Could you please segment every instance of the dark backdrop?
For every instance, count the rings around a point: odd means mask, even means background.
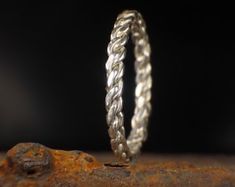
[[[7,150],[16,143],[30,141],[39,142],[48,146],[61,149],[102,150],[110,150],[109,141],[105,119],[104,99],[105,95],[105,72],[104,65],[107,57],[106,49],[112,27],[118,13],[126,9],[137,9],[142,13],[146,21],[152,46],[153,86],[153,109],[149,127],[149,137],[144,146],[144,151],[167,152],[219,152],[230,153],[235,152],[235,88],[235,71],[233,67],[235,58],[234,21],[233,17],[224,15],[220,8],[212,12],[213,8],[196,2],[189,3],[153,1],[118,2],[66,1],[62,3],[49,4],[39,3],[24,3],[20,2],[1,6],[0,25],[0,150]],[[126,60],[124,102],[126,126],[129,126],[133,107],[134,78],[132,45],[128,44],[128,56]]]

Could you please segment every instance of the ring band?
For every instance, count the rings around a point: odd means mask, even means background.
[[[111,146],[114,153],[121,161],[129,162],[135,155],[139,153],[143,142],[147,139],[147,126],[149,117],[151,110],[151,102],[150,104],[152,81],[151,72],[150,55],[151,51],[147,33],[145,23],[140,13],[134,10],[128,10],[123,12],[118,16],[113,28],[107,50],[108,55],[108,59],[106,63],[107,84],[106,88],[107,94],[105,100],[107,115],[107,123],[109,128],[108,132],[111,139]],[[126,52],[125,44],[127,44],[129,32],[132,36],[132,40],[134,44],[135,66],[136,75],[135,80],[136,84],[135,93],[135,105],[134,114],[131,121],[132,130],[126,141],[125,134],[123,112],[122,114],[123,102],[122,96],[123,88],[123,74],[124,66],[123,62]]]

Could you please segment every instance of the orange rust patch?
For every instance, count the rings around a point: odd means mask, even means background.
[[[97,161],[95,157],[80,151],[70,151],[54,150],[39,144],[29,143],[21,143],[10,149],[0,163],[0,187],[9,186],[30,187],[43,186],[47,187],[70,186],[74,187],[79,186],[87,186],[91,187],[108,186],[136,186],[188,186],[192,187],[197,186],[235,186],[235,156],[228,157],[222,156],[204,156],[156,155],[147,155],[140,157],[136,163],[126,164],[106,161],[111,159],[107,154],[97,155],[96,157],[106,162]]]

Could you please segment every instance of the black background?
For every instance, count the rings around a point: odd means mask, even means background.
[[[105,119],[104,99],[105,95],[105,72],[104,65],[107,58],[106,49],[114,22],[118,13],[126,9],[136,9],[140,11],[145,19],[152,47],[153,85],[153,109],[149,127],[149,137],[144,146],[144,151],[165,152],[208,152],[235,153],[235,93],[234,84],[235,78],[233,65],[235,58],[234,21],[233,17],[225,15],[222,11],[220,5],[216,9],[197,2],[191,2],[129,1],[106,2],[78,1],[65,1],[61,3],[25,3],[19,2],[1,6],[0,27],[0,150],[5,150],[17,143],[29,141],[38,142],[54,148],[63,149],[74,149],[103,151],[110,150],[109,141]],[[132,45],[128,44],[128,50],[125,73],[124,102],[126,127],[129,126],[133,107],[134,78]]]

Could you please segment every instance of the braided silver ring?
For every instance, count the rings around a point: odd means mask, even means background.
[[[107,123],[109,128],[108,132],[111,139],[111,146],[114,153],[121,161],[129,162],[133,156],[139,153],[142,143],[147,139],[147,126],[152,104],[150,103],[152,82],[151,72],[150,55],[151,51],[147,33],[145,23],[140,13],[134,10],[128,10],[123,12],[118,16],[113,28],[107,50],[108,55],[108,59],[106,63],[107,85],[106,87],[107,93],[105,100],[107,115]],[[129,136],[126,141],[122,109],[123,105],[122,95],[123,89],[123,74],[124,66],[123,61],[125,57],[126,50],[125,45],[128,40],[128,36],[131,31],[132,40],[134,44],[135,66],[136,76],[135,80],[136,84],[135,93],[135,108],[131,123],[132,129]]]

